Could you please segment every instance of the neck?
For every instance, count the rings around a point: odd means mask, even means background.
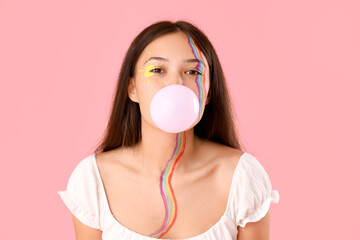
[[[139,164],[140,171],[145,175],[156,177],[160,177],[167,164],[170,160],[175,161],[173,155],[177,145],[177,133],[167,133],[158,128],[152,126],[142,122],[142,136],[136,147],[137,157]],[[176,163],[175,168],[177,172],[182,172],[194,161],[194,157],[199,139],[194,134],[194,128],[184,131],[185,139],[183,139],[184,148],[178,149],[178,152],[183,152]],[[178,143],[180,146],[180,141]]]

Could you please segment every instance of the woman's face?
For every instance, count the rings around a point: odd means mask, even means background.
[[[202,52],[197,48],[195,44],[190,45],[188,36],[183,32],[177,32],[164,35],[157,38],[147,45],[139,57],[135,67],[134,77],[130,79],[128,90],[128,97],[134,102],[138,102],[143,120],[154,126],[156,126],[152,120],[150,113],[150,103],[156,93],[164,87],[173,84],[180,84],[185,86],[192,90],[199,99],[199,87],[202,88],[202,96],[203,102],[200,108],[204,109],[209,100],[208,95],[210,83],[209,76],[209,67],[206,59]],[[194,55],[193,50],[197,49],[199,56]],[[203,61],[199,64],[198,60]],[[202,75],[198,76],[201,71]]]

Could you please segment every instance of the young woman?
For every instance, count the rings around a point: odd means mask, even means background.
[[[94,153],[81,160],[72,173],[67,186],[67,190],[58,192],[72,214],[77,240],[106,240],[131,239],[135,240],[164,239],[224,239],[269,240],[270,217],[269,213],[270,203],[279,201],[278,191],[272,189],[270,180],[265,170],[254,156],[241,150],[234,124],[230,101],[221,65],[214,49],[207,37],[196,26],[184,21],[162,21],[157,22],[143,30],[132,42],[127,52],[120,71],[111,114],[104,138]],[[187,119],[193,119],[184,125],[180,125]]]

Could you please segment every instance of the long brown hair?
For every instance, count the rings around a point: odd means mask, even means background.
[[[212,45],[204,33],[191,23],[184,21],[177,21],[174,23],[170,21],[158,21],[149,26],[139,33],[132,42],[124,58],[119,75],[111,113],[104,136],[95,151],[95,153],[105,152],[123,146],[131,146],[137,143],[141,138],[141,115],[138,103],[132,102],[128,96],[128,91],[129,79],[134,76],[134,71],[137,60],[144,49],[151,41],[160,36],[170,33],[181,31],[192,37],[195,42],[201,51],[205,56],[209,65],[210,85],[209,93],[210,99],[204,110],[202,118],[194,127],[194,134],[201,138],[206,139],[232,147],[241,150],[233,118],[233,112],[222,68],[217,55]]]

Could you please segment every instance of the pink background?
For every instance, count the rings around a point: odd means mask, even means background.
[[[30,1],[0,0],[0,38],[1,156],[1,239],[75,239],[71,214],[65,206],[57,192],[66,188],[67,180],[79,160],[92,153],[106,125],[113,92],[124,54],[133,38],[144,28],[157,20],[189,20],[203,30],[215,47],[223,67],[236,111],[238,129],[246,151],[256,156],[269,174],[274,189],[279,191],[280,203],[271,205],[271,239],[283,240],[326,239],[360,239],[359,209],[360,157],[359,151],[360,119],[359,109],[360,71],[360,18],[358,1],[289,1],[285,0],[265,1],[222,1],[212,4],[207,1],[120,1]]]

